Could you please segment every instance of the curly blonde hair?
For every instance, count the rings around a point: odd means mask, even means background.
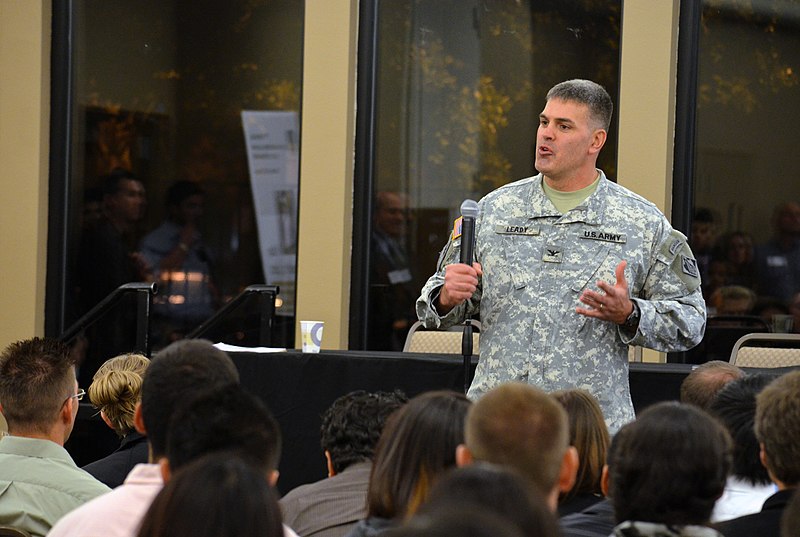
[[[149,359],[140,354],[129,353],[117,356],[108,360],[98,369],[88,390],[88,394],[93,406],[99,410],[108,418],[117,434],[121,437],[126,436],[134,427],[134,413],[136,405],[141,397],[142,380],[145,372],[150,363]]]

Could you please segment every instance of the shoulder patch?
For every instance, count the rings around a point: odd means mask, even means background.
[[[462,233],[463,216],[460,216],[454,221],[453,230],[451,234],[451,241],[452,241],[460,237]]]

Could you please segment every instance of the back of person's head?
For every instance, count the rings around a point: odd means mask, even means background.
[[[277,468],[280,455],[281,439],[279,427],[271,412],[259,398],[247,392],[239,384],[230,384],[225,387],[205,392],[187,400],[175,413],[170,421],[166,452],[171,472],[177,471],[194,460],[211,453],[226,451],[237,454],[255,467],[263,471],[265,475]]]
[[[773,381],[758,394],[756,402],[755,432],[764,452],[764,463],[772,478],[789,487],[797,486],[800,482],[800,371],[794,371],[785,374]]]
[[[218,453],[195,461],[176,474],[157,495],[145,515],[138,533],[138,537],[171,537],[180,536],[205,537],[283,537],[282,519],[276,491],[269,485],[261,472],[236,456],[226,453]]]
[[[487,512],[464,506],[454,502],[438,512],[414,517],[405,524],[399,527],[390,529],[380,533],[381,537],[495,537],[499,536],[508,537],[527,537],[521,530],[510,521],[492,512]],[[552,534],[541,534],[541,537],[557,537],[558,533]]]
[[[114,170],[102,177],[102,190],[104,196],[114,196],[122,187],[122,183],[125,181],[138,181],[139,179],[129,170],[122,168],[115,168]]]
[[[587,106],[594,126],[607,131],[610,125],[613,112],[613,101],[605,89],[601,85],[589,80],[573,79],[558,83],[547,92],[546,101],[557,100],[576,102]]]
[[[513,523],[521,530],[523,535],[539,536],[558,535],[558,527],[555,516],[550,510],[542,496],[529,487],[525,479],[509,468],[481,462],[450,470],[433,487],[428,498],[418,511],[417,516],[436,516],[437,513],[457,504],[468,510],[487,511],[494,513]]]
[[[172,207],[180,205],[185,200],[196,195],[204,195],[204,191],[200,185],[197,182],[185,180],[179,180],[172,184],[167,191],[166,200],[167,207]]]
[[[578,495],[587,494],[602,494],[601,481],[603,469],[610,440],[608,430],[600,406],[595,397],[586,390],[575,389],[552,392],[551,394],[566,410],[569,422],[569,443],[578,450],[579,466],[574,486],[566,493],[561,494],[560,501],[568,501]]]
[[[207,341],[201,340],[181,340],[167,346],[153,357],[143,380],[141,400],[141,412],[154,461],[165,455],[168,428],[170,419],[179,406],[188,399],[201,392],[239,382],[239,374],[230,357]]]
[[[449,391],[433,391],[416,396],[389,417],[377,445],[371,473],[367,499],[368,515],[386,518],[400,518],[413,513],[426,498],[430,488],[445,470],[455,466],[456,447],[464,441],[464,421],[470,402],[463,394]]]
[[[723,492],[731,464],[731,441],[723,426],[705,412],[693,406],[674,402],[666,402],[653,405],[644,410],[635,421],[623,426],[612,440],[608,457],[610,488],[616,522],[638,521],[678,525],[702,525],[707,523],[715,503]]]
[[[728,362],[713,360],[704,363],[693,369],[681,383],[680,392],[680,402],[694,405],[704,410],[707,410],[719,391],[729,382],[743,377],[744,373],[740,368]]]
[[[727,429],[733,441],[733,474],[755,486],[770,484],[770,480],[766,470],[760,461],[759,455],[760,447],[754,431],[756,404],[756,397],[773,378],[766,375],[759,374],[744,377],[733,381],[722,388],[710,406],[709,411],[722,422]]]
[[[76,379],[73,359],[66,345],[57,340],[48,338],[33,338],[16,342],[7,346],[0,357],[0,403],[11,434],[46,434],[58,420],[60,411],[67,399],[74,393]]]
[[[94,375],[92,382],[88,390],[88,394],[92,404],[107,419],[118,436],[124,437],[134,429],[134,416],[136,405],[140,400],[143,377],[151,360],[140,354],[130,353],[114,357],[103,363]]]
[[[330,454],[332,469],[338,474],[354,463],[372,460],[379,439],[387,418],[408,400],[406,396],[400,392],[380,392],[370,393],[363,391],[354,391],[337,398],[322,416],[321,435],[321,448]]]
[[[531,482],[542,495],[549,496],[556,485],[564,456],[569,446],[569,429],[566,411],[554,398],[535,387],[522,383],[513,382],[501,385],[491,390],[475,403],[468,413],[465,436],[467,447],[475,460],[495,463],[512,467]]]

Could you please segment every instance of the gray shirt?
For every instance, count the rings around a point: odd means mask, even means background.
[[[481,356],[469,394],[474,399],[502,382],[519,381],[535,384],[546,391],[574,388],[585,388],[597,397],[612,433],[634,417],[628,378],[628,345],[643,346],[666,352],[686,350],[696,345],[703,337],[706,315],[697,264],[684,236],[673,228],[653,203],[606,179],[603,173],[595,192],[573,209],[562,215],[544,194],[541,174],[506,185],[488,194],[479,202],[480,212],[476,222],[476,260],[482,264],[483,276],[474,297],[442,316],[433,306],[444,282],[444,265],[459,261],[460,237],[452,237],[440,257],[436,273],[427,281],[417,302],[418,317],[428,328],[445,328],[461,322],[466,315],[481,314]],[[627,261],[625,272],[630,295],[640,308],[641,318],[637,331],[629,333],[612,323],[580,315],[574,311],[585,288],[597,289],[596,281],[616,282],[615,267],[623,260]]]

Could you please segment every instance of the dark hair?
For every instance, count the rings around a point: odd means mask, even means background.
[[[632,520],[672,525],[707,524],[716,501],[722,495],[731,464],[731,441],[723,426],[705,412],[693,406],[674,402],[663,402],[651,406],[644,410],[635,421],[624,425],[613,438],[608,457],[611,496],[617,523]]]
[[[455,466],[455,448],[464,441],[464,421],[470,402],[463,394],[449,391],[432,391],[415,397],[389,417],[376,449],[367,497],[368,516],[375,516],[383,518],[401,518],[414,513],[416,509],[425,499],[430,488],[444,470]]]
[[[368,393],[362,390],[351,392],[336,399],[322,416],[321,435],[321,448],[330,453],[334,473],[339,473],[352,464],[373,459],[375,449],[388,416],[409,400],[401,391]]]
[[[60,410],[68,397],[74,393],[75,376],[74,361],[66,344],[54,339],[36,338],[18,341],[7,346],[0,357],[0,401],[10,432],[21,431],[47,433],[57,419]]]
[[[180,180],[172,184],[167,191],[166,198],[166,202],[167,206],[178,206],[182,202],[190,197],[197,195],[204,195],[205,192],[197,182],[185,180]]]
[[[552,397],[536,387],[518,382],[511,382],[495,387],[480,398],[468,413],[466,428],[466,444],[475,459],[510,466],[527,479],[541,494],[548,496],[556,483],[564,456],[569,446],[569,435],[567,414],[563,407]]]
[[[755,486],[762,485],[767,485],[771,482],[766,470],[759,460],[760,447],[754,429],[756,406],[756,396],[773,378],[763,374],[758,374],[738,379],[727,384],[718,394],[710,406],[709,411],[722,422],[727,429],[733,441],[733,474],[747,481]]]
[[[764,446],[767,467],[774,477],[790,488],[800,484],[800,371],[793,371],[776,378],[757,395],[756,402],[755,435]]]
[[[743,377],[744,373],[740,368],[728,362],[717,360],[712,360],[695,367],[682,382],[680,388],[680,402],[694,405],[704,410],[707,410],[719,391],[729,382]]]
[[[525,479],[510,469],[487,463],[478,463],[448,471],[433,487],[427,500],[420,508],[416,516],[429,516],[436,517],[438,513],[457,504],[463,506],[465,510],[488,511],[500,516],[516,525],[525,536],[558,536],[558,525],[554,514],[549,510],[544,497],[530,487]]]
[[[551,394],[566,410],[569,423],[569,443],[578,451],[579,465],[575,483],[569,491],[560,495],[559,502],[566,502],[578,495],[589,494],[602,494],[601,481],[602,473],[610,440],[608,430],[600,406],[595,397],[586,390],[575,389],[552,392]]]
[[[261,472],[240,459],[227,453],[218,453],[195,461],[176,474],[157,495],[145,515],[138,533],[138,537],[172,537],[181,535],[197,537],[283,537],[282,519],[276,493]]]
[[[239,382],[239,373],[228,355],[205,340],[182,340],[170,344],[153,357],[143,380],[141,398],[142,415],[154,461],[163,456],[166,451],[167,433],[170,419],[179,406],[197,393]]]
[[[600,85],[592,81],[579,79],[573,79],[557,84],[549,90],[546,97],[547,102],[553,99],[575,102],[586,105],[589,109],[590,117],[597,127],[608,130],[613,112],[613,103],[607,91]]]
[[[211,391],[188,400],[179,408],[170,421],[166,449],[166,454],[171,470],[175,471],[202,456],[219,451],[235,452],[266,474],[277,468],[281,447],[281,436],[279,427],[271,412],[259,398],[247,392],[236,383]]]
[[[800,534],[800,494],[796,489],[783,511],[781,522],[781,537],[798,537]]]
[[[128,170],[123,168],[115,168],[114,170],[101,178],[102,182],[102,191],[104,196],[113,196],[120,190],[122,181],[139,181],[138,177]]]
[[[472,508],[468,509],[453,501],[447,508],[435,513],[414,517],[401,527],[392,528],[380,533],[381,537],[495,537],[499,535],[505,537],[526,537],[511,521],[491,512],[486,512]],[[550,537],[544,533],[542,537]]]

